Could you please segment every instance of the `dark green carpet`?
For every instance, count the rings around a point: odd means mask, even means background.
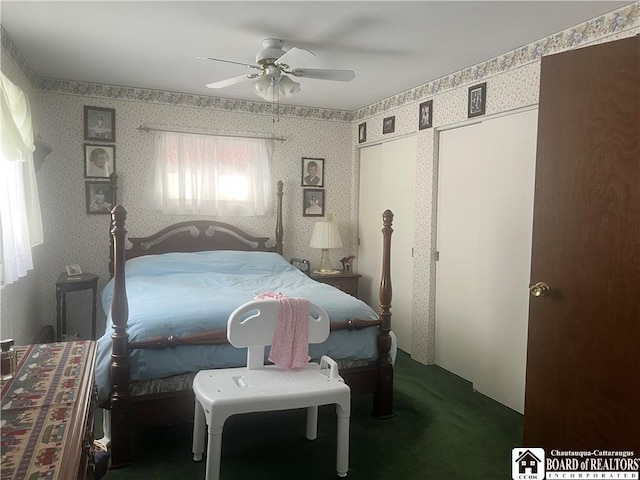
[[[511,475],[511,449],[521,445],[523,416],[472,390],[471,384],[436,366],[425,366],[414,361],[406,354],[399,352],[395,368],[395,419],[379,421],[371,416],[371,396],[354,396],[352,404],[349,479],[450,480],[484,480],[509,479]],[[255,414],[231,417],[226,423],[223,441],[221,476],[222,480],[321,479],[335,478],[335,444],[336,424],[334,407],[327,406],[320,409],[317,441],[305,440],[305,414],[303,410]],[[180,479],[204,479],[205,464],[192,462],[191,446],[192,424],[150,428],[134,436],[134,466],[110,471],[105,480]]]

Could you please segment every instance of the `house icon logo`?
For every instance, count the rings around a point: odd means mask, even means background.
[[[514,448],[512,451],[512,480],[544,480],[545,476],[545,453],[543,448]]]

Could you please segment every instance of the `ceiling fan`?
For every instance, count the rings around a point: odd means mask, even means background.
[[[320,69],[314,68],[293,68],[297,64],[302,64],[315,54],[309,50],[293,47],[286,51],[284,49],[284,40],[269,38],[262,40],[262,48],[256,55],[256,65],[209,57],[199,57],[197,58],[241,65],[258,71],[208,84],[208,88],[216,89],[230,86],[248,80],[256,79],[253,83],[253,90],[259,97],[271,101],[275,101],[279,94],[288,97],[300,91],[300,84],[292,80],[289,76],[295,77],[348,82],[355,78],[355,73],[350,70]]]

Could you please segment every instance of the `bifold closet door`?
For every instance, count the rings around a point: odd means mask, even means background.
[[[482,123],[440,132],[439,143],[437,229],[437,242],[438,260],[436,264],[436,287],[435,364],[469,381],[473,381],[476,356],[476,346],[475,333],[478,329],[476,311],[477,264],[478,180],[484,160],[485,142]]]
[[[524,409],[524,397],[530,266],[537,122],[537,110],[529,110],[440,133],[439,157],[437,247],[439,254],[436,270],[436,350],[435,363],[472,382],[474,389],[521,413]]]
[[[417,143],[417,136],[404,138],[360,149],[359,244],[358,251],[358,273],[363,274],[359,286],[361,299],[377,311],[379,307],[379,287],[382,265],[382,212],[388,208],[394,212],[391,260],[391,276],[393,292],[392,307],[392,329],[397,339],[399,348],[411,354],[412,318],[413,261],[413,245],[415,206],[414,208]]]

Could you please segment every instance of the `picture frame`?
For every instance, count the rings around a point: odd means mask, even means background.
[[[318,158],[302,157],[302,164],[301,185],[303,186],[324,187],[324,159]]]
[[[486,104],[486,82],[468,88],[468,118],[480,116],[485,114]]]
[[[428,100],[430,101],[422,102],[419,106],[419,130],[430,128],[433,126],[433,100]]]
[[[112,173],[116,172],[116,149],[115,145],[96,144],[90,144],[84,143],[84,178],[99,178],[108,179]]]
[[[68,276],[77,276],[82,275],[82,271],[80,265],[76,264],[69,264],[71,265],[66,265],[66,271]]]
[[[90,106],[84,106],[84,140],[90,141],[115,142],[116,125],[115,118],[115,109]]]
[[[358,143],[362,143],[366,142],[366,122],[358,125]]]
[[[383,119],[383,134],[393,133],[395,130],[395,116],[390,116],[392,117],[387,117]]]
[[[325,214],[325,189],[303,189],[303,217],[323,217]]]
[[[112,184],[108,182],[94,181],[85,181],[86,195],[86,210],[87,214],[109,214],[113,206],[113,195]]]

